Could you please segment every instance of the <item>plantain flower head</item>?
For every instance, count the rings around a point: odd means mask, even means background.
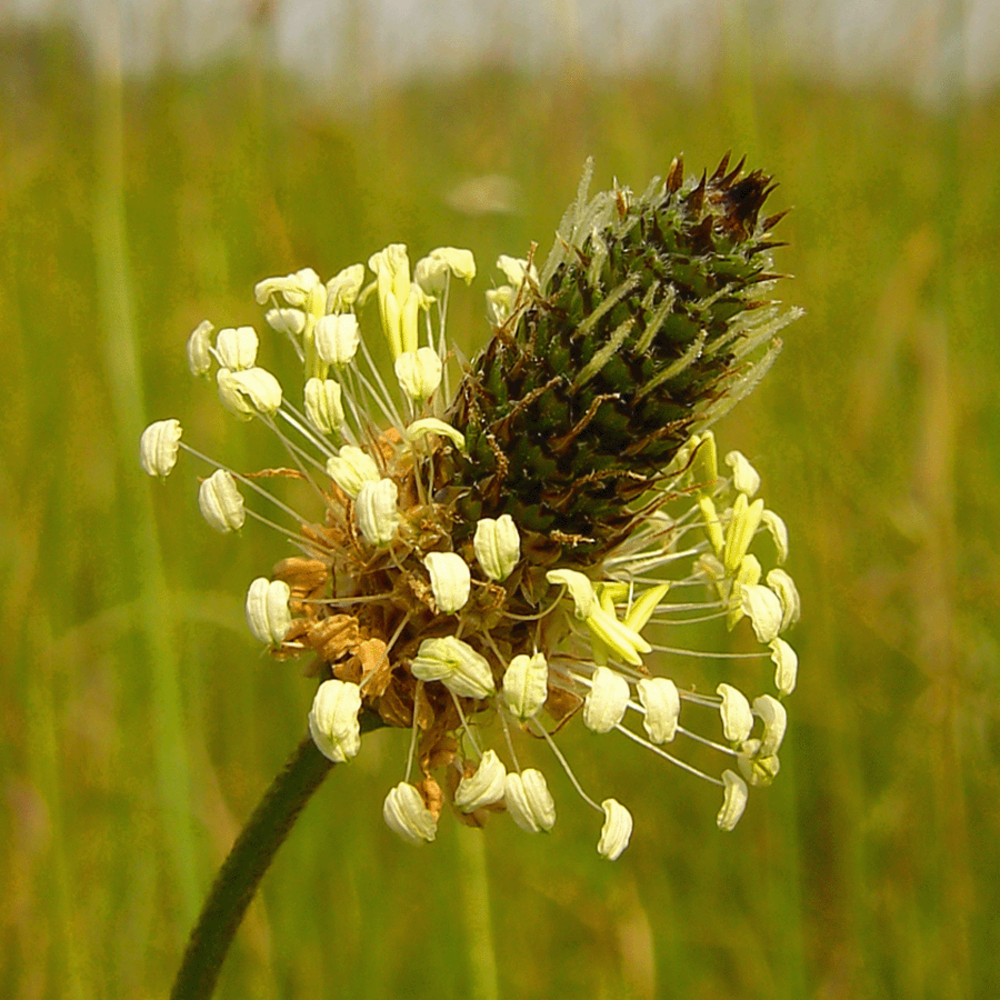
[[[553,832],[557,807],[538,757],[549,754],[600,818],[594,837],[601,857],[617,860],[642,820],[614,797],[588,795],[557,743],[559,731],[576,720],[598,741],[620,738],[716,788],[718,828],[731,831],[753,795],[776,777],[799,660],[787,637],[802,613],[799,594],[788,571],[789,529],[766,504],[762,475],[740,451],[719,460],[712,424],[755,386],[778,354],[777,332],[799,314],[774,301],[770,232],[780,216],[762,217],[771,178],[725,160],[713,175],[685,180],[680,160],[638,196],[623,187],[588,197],[588,173],[545,261],[504,255],[498,261],[500,283],[485,293],[493,337],[471,362],[460,364],[447,332],[447,302],[477,276],[472,252],[445,246],[424,254],[411,274],[409,249],[398,242],[370,255],[367,267],[351,262],[326,281],[310,267],[259,282],[253,290],[268,329],[287,347],[295,372],[291,393],[259,363],[255,328],[200,324],[186,343],[190,371],[214,379],[225,410],[273,431],[288,456],[281,468],[235,470],[192,450],[176,420],[156,421],[141,436],[141,463],[152,477],[169,475],[182,451],[211,468],[199,487],[199,506],[212,529],[245,537],[248,519],[279,528],[294,552],[250,586],[244,605],[251,634],[278,660],[307,657],[318,685],[307,722],[316,746],[333,763],[347,764],[364,749],[362,733],[378,724],[401,730],[401,780],[385,795],[383,819],[404,841],[433,842],[443,810],[476,827],[503,812],[524,832]],[[386,371],[374,360],[381,352],[392,358]],[[724,670],[738,654],[739,673]]]

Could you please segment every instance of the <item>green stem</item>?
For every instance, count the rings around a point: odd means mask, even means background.
[[[461,876],[458,881],[461,890],[470,980],[469,997],[473,1000],[499,1000],[499,987],[489,897],[489,875],[486,855],[484,831],[457,824],[456,838]]]
[[[229,947],[260,882],[307,802],[322,783],[333,765],[316,747],[308,735],[298,746],[266,792],[230,851],[218,874],[192,933],[171,993],[171,1000],[206,1000],[211,997]],[[382,726],[380,718],[364,713],[361,718],[362,733]]]

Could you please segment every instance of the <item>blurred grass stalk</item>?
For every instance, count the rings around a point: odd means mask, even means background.
[[[934,839],[945,847],[951,874],[942,884],[943,937],[950,960],[950,979],[941,984],[943,996],[966,997],[973,995],[969,920],[975,906],[975,885],[969,866],[969,837],[964,775],[966,767],[959,739],[963,709],[963,672],[957,644],[960,631],[957,603],[956,425],[962,411],[955,392],[952,349],[960,312],[956,262],[957,216],[955,200],[965,168],[960,151],[965,61],[965,12],[963,0],[944,0],[937,51],[943,105],[939,116],[941,161],[934,225],[939,246],[931,281],[931,311],[918,328],[916,350],[921,365],[921,411],[918,429],[920,464],[914,474],[914,492],[923,505],[929,530],[914,567],[914,607],[920,641],[917,647],[918,664],[931,682],[925,704],[935,742],[928,748],[936,802]],[[939,873],[928,871],[927,879],[940,879]],[[937,581],[937,586],[926,587],[927,580]]]
[[[163,820],[164,838],[171,856],[170,882],[176,886],[182,924],[190,926],[198,913],[201,882],[192,826],[190,766],[186,742],[172,600],[163,569],[161,542],[147,484],[137,472],[134,444],[147,420],[132,301],[124,188],[124,138],[119,6],[114,0],[105,0],[97,42],[96,69],[96,144],[97,170],[94,212],[94,242],[105,367],[113,405],[123,506],[120,512],[121,565],[133,567],[138,604],[138,624],[147,654],[146,664],[152,684],[150,710],[153,717],[157,792]],[[122,668],[137,669],[137,663]]]

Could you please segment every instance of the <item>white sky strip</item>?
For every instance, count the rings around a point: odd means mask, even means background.
[[[462,0],[294,0],[265,6],[232,0],[119,0],[121,44],[126,71],[142,74],[166,61],[194,68],[249,52],[265,56],[290,71],[364,101],[385,86],[424,76],[451,76],[490,64],[537,72],[561,65],[583,65],[596,74],[669,73],[681,83],[695,85],[708,80],[735,46],[750,54],[766,52],[799,74],[850,85],[880,80],[929,104],[941,104],[957,91],[984,92],[1000,80],[1000,11],[997,0],[968,0],[960,6],[946,0],[776,0],[763,6],[746,0],[671,0],[653,5],[646,0],[494,0],[472,4]],[[0,14],[0,24],[58,22],[77,24],[96,49],[108,6],[100,0],[8,0]]]

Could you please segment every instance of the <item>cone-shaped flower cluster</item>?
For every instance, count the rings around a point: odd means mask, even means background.
[[[621,188],[587,201],[583,187],[540,274],[530,260],[499,259],[507,283],[486,293],[494,338],[470,365],[459,364],[445,330],[452,282],[475,277],[473,254],[452,248],[435,249],[411,269],[406,247],[392,245],[324,282],[310,269],[262,281],[254,289],[269,327],[288,339],[303,368],[295,401],[257,361],[258,334],[250,327],[219,330],[203,322],[187,342],[191,372],[215,381],[222,404],[238,417],[266,423],[287,449],[289,467],[266,472],[312,483],[316,502],[309,514],[294,510],[262,486],[258,470],[240,473],[192,451],[176,420],[157,421],[142,436],[140,461],[150,476],[168,476],[183,449],[216,469],[200,484],[199,503],[206,521],[219,532],[241,531],[247,517],[275,524],[243,499],[248,490],[273,506],[297,552],[249,587],[245,609],[251,633],[278,657],[311,654],[320,683],[307,723],[319,751],[338,764],[359,753],[362,714],[411,732],[405,775],[384,800],[383,817],[392,830],[414,843],[433,840],[446,801],[464,822],[481,826],[490,812],[505,811],[526,832],[549,831],[556,822],[555,802],[540,768],[520,765],[532,743],[545,742],[585,801],[604,817],[597,850],[612,861],[628,847],[634,818],[617,799],[593,800],[581,787],[553,736],[575,715],[596,735],[616,732],[717,786],[723,797],[717,825],[731,830],[742,814],[750,786],[767,785],[776,774],[798,662],[784,635],[799,617],[798,594],[783,564],[788,550],[786,526],[757,496],[761,478],[743,455],[731,452],[721,476],[710,422],[753,386],[778,350],[772,334],[791,318],[770,300],[769,220],[757,219],[770,180],[722,166],[711,179],[685,182],[677,163],[638,200]],[[716,666],[730,657],[770,660],[768,690],[744,692],[724,681],[713,692],[690,668],[703,655]],[[375,360],[375,350],[391,355],[385,371]]]

